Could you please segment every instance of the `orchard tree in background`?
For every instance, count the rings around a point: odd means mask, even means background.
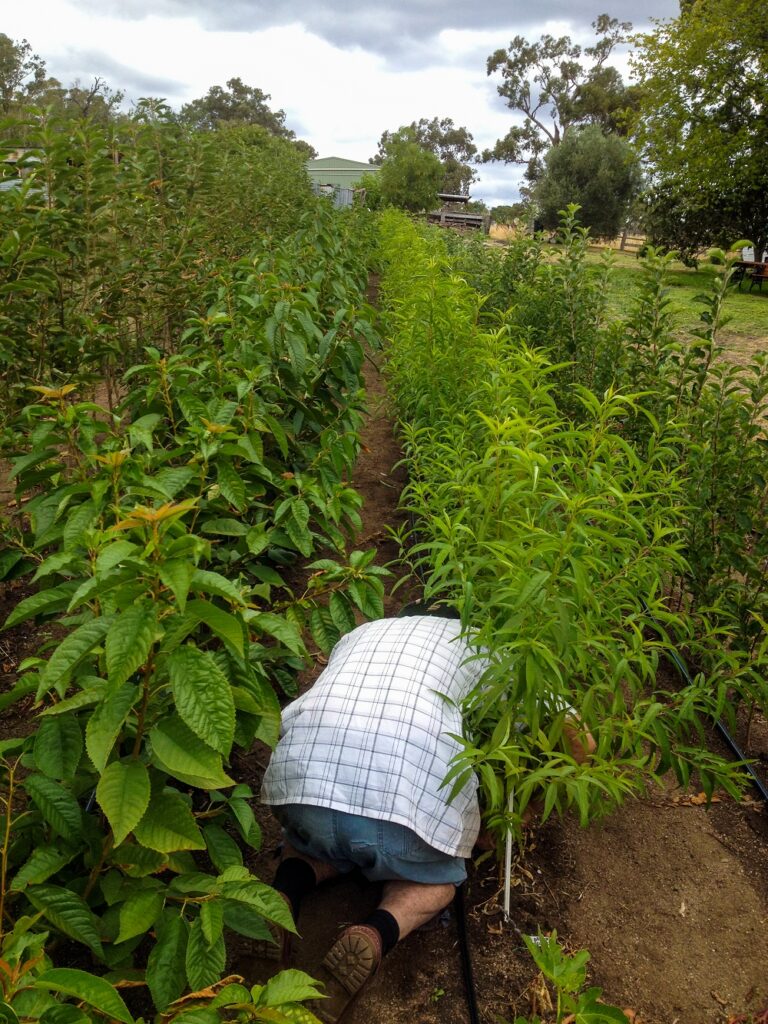
[[[412,141],[399,141],[390,145],[378,175],[382,202],[414,213],[437,206],[437,194],[441,189],[444,176],[444,166],[435,154]]]
[[[658,24],[654,31],[637,37],[632,65],[643,94],[634,136],[642,156],[650,168],[650,187],[647,194],[647,229],[654,241],[679,250],[682,256],[692,262],[697,251],[710,245],[729,246],[738,238],[752,238],[758,259],[768,244],[768,46],[765,23],[750,0],[698,0],[685,6],[677,19]]]
[[[515,37],[508,48],[495,51],[487,60],[487,75],[500,73],[502,80],[497,89],[511,110],[523,116],[522,124],[515,125],[490,149],[483,151],[482,160],[525,164],[527,181],[534,182],[541,171],[543,158],[547,150],[560,144],[572,128],[592,123],[597,124],[605,131],[615,131],[622,125],[625,110],[637,103],[637,90],[625,86],[618,72],[606,63],[616,46],[626,41],[631,24],[602,14],[592,23],[598,38],[593,46],[582,49],[567,36],[556,38],[546,33],[533,43],[520,36]]]
[[[551,148],[545,158],[545,169],[535,187],[534,196],[539,209],[539,218],[546,229],[556,229],[561,219],[560,212],[571,203],[580,204],[579,222],[598,237],[613,238],[620,234],[627,220],[631,206],[640,189],[641,178],[638,159],[628,141],[615,135],[604,135],[596,124],[569,133],[559,146]]]
[[[385,131],[379,140],[377,153],[369,162],[380,165],[402,143],[414,143],[437,156],[443,165],[443,179],[438,191],[466,195],[477,176],[472,166],[478,152],[470,132],[464,127],[456,126],[451,118],[434,119],[423,118],[393,132]]]

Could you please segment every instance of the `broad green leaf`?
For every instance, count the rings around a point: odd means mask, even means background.
[[[260,524],[250,528],[246,536],[246,542],[249,551],[253,556],[257,556],[268,547],[271,541],[270,532],[265,524]]]
[[[57,586],[44,589],[19,602],[8,617],[2,628],[7,629],[25,620],[42,613],[56,611],[65,609],[72,595],[77,588],[77,582],[68,581]]]
[[[194,647],[188,645],[175,650],[168,658],[168,667],[172,690],[178,713],[195,734],[216,750],[225,756],[229,753],[233,740],[235,720],[234,701],[229,683],[211,656]]]
[[[212,946],[221,939],[223,930],[223,906],[221,900],[210,900],[201,904],[199,918],[204,937],[209,946]]]
[[[171,590],[178,604],[180,611],[184,612],[191,583],[195,570],[195,564],[188,559],[170,559],[161,565],[159,575],[163,584]]]
[[[269,921],[276,923],[292,932],[296,931],[290,911],[284,899],[275,889],[254,879],[252,880],[227,882],[222,885],[222,895],[228,899],[243,903],[258,911]]]
[[[50,1007],[43,1012],[39,1019],[40,1024],[92,1024],[92,1019],[83,1009],[70,1003],[57,1003]]]
[[[119,931],[116,942],[121,943],[149,931],[163,909],[164,899],[164,893],[160,888],[139,890],[127,899],[119,908]]]
[[[145,878],[169,867],[171,858],[132,842],[124,842],[110,853],[108,862],[119,866],[122,872],[130,878]]]
[[[220,872],[232,866],[242,866],[243,862],[242,854],[238,845],[232,837],[219,826],[212,823],[203,827],[203,833],[209,856],[215,868]]]
[[[112,623],[107,634],[105,646],[108,677],[111,685],[118,686],[128,680],[133,673],[145,663],[154,641],[157,629],[157,613],[154,603],[143,602],[129,606],[117,616]]]
[[[157,928],[157,940],[150,953],[147,961],[146,980],[156,1007],[162,1012],[176,999],[180,997],[186,987],[185,959],[189,928],[187,922],[175,911],[164,911]]]
[[[215,1010],[207,1006],[193,1006],[189,1009],[183,1010],[173,1017],[174,1024],[207,1024],[221,1024],[221,1015]],[[280,1024],[292,1024],[286,1017]]]
[[[195,591],[200,591],[221,597],[237,605],[244,606],[246,602],[239,587],[225,577],[218,573],[206,570],[196,569],[193,575],[191,589]]]
[[[300,498],[291,503],[290,512],[281,525],[285,528],[288,535],[298,551],[306,557],[311,555],[313,547],[313,539],[307,525],[309,517],[309,511],[306,505]]]
[[[233,537],[246,535],[249,529],[247,524],[232,518],[212,518],[203,520],[200,522],[200,532],[207,535],[220,536],[228,536]]]
[[[41,718],[69,714],[69,712],[96,705],[102,700],[106,687],[106,681],[95,676],[87,677],[79,676],[78,685],[85,687],[81,691],[54,704],[49,706],[39,713]]]
[[[282,425],[276,418],[269,414],[265,413],[263,418],[274,438],[283,457],[287,459],[289,452],[288,439],[285,431]]]
[[[30,775],[24,781],[24,786],[31,799],[51,828],[65,839],[76,839],[80,834],[82,826],[81,810],[77,801],[71,793],[58,783],[42,775]]]
[[[199,917],[193,923],[190,929],[186,953],[186,973],[189,984],[194,992],[211,985],[221,977],[226,964],[226,951],[222,935],[214,944],[209,944],[205,937]]]
[[[70,862],[78,851],[55,846],[44,845],[36,848],[25,863],[19,868],[10,885],[10,890],[15,892],[22,891],[26,886],[40,884],[46,881]]]
[[[230,651],[240,658],[244,658],[246,637],[244,624],[242,619],[218,606],[202,599],[197,599],[188,603],[187,608],[188,614],[196,615],[201,623],[205,623],[224,643]]]
[[[222,494],[230,504],[234,506],[238,511],[242,512],[246,509],[247,501],[245,483],[230,462],[221,459],[217,466],[217,479]]]
[[[90,717],[86,726],[86,749],[90,758],[97,770],[103,771],[134,702],[139,696],[139,688],[132,683],[125,683],[116,690],[112,687],[108,688],[103,699]]]
[[[322,996],[322,986],[318,989],[318,983],[309,975],[302,971],[294,969],[284,970],[269,980],[260,994],[259,1005],[278,1007],[286,1003],[300,1002]]]
[[[26,897],[59,931],[90,948],[97,956],[102,957],[103,952],[99,935],[98,921],[82,898],[72,891],[55,886],[39,885],[30,887],[26,891]]]
[[[598,1002],[595,996],[599,991],[591,990],[590,994],[584,993],[578,1002],[574,1016],[574,1024],[629,1024],[628,1018],[620,1008]]]
[[[194,470],[188,467],[169,467],[163,469],[154,475],[153,482],[156,487],[160,488],[169,499],[175,498],[176,494],[187,486],[195,475]]]
[[[331,594],[329,601],[329,610],[332,620],[342,636],[355,628],[356,622],[354,612],[347,598],[342,594],[336,591]]]
[[[243,903],[224,899],[223,903],[224,909],[224,922],[227,927],[236,932],[249,938],[268,941],[274,941],[274,937],[271,932],[267,923],[259,911]]]
[[[84,546],[84,536],[94,524],[98,516],[98,510],[95,503],[91,501],[87,501],[74,509],[68,516],[63,532],[62,538],[64,550]]]
[[[249,991],[244,985],[238,984],[227,984],[217,994],[210,1004],[210,1008],[224,1007],[236,1004],[247,1003],[251,1001]]]
[[[52,687],[56,687],[62,697],[74,671],[100,644],[111,626],[111,617],[101,617],[86,622],[79,626],[71,633],[66,636],[54,651],[43,671],[37,697],[38,701]]]
[[[351,580],[349,584],[349,596],[368,619],[377,619],[383,616],[383,585],[380,579],[374,578],[369,578],[365,580]]]
[[[135,830],[148,808],[150,797],[150,781],[146,766],[136,758],[120,761],[114,761],[104,770],[96,789],[96,798],[108,820],[113,833],[115,846],[119,846],[130,833]]]
[[[258,850],[261,845],[261,830],[255,819],[254,812],[246,799],[240,798],[231,798],[228,802],[237,824],[238,829],[244,841],[253,848]]]
[[[187,725],[176,714],[162,719],[150,733],[153,755],[156,755],[161,767],[180,780],[203,789],[216,789],[235,785],[234,781],[223,771],[221,755],[197,737]]]
[[[328,655],[339,639],[339,632],[332,619],[329,610],[319,606],[313,609],[310,615],[310,628],[311,634],[321,651]]]
[[[170,853],[183,850],[205,849],[204,841],[191,811],[181,796],[167,791],[153,796],[147,809],[139,824],[133,829],[136,840],[147,848],[163,853]]]
[[[73,714],[66,715],[43,717],[40,722],[34,744],[34,757],[37,768],[47,776],[56,779],[71,779],[74,775],[83,752],[83,738],[79,722]]]
[[[126,559],[138,553],[140,550],[139,546],[124,539],[120,539],[113,542],[101,549],[96,561],[96,569],[98,574],[102,574],[107,572],[112,569]]]
[[[277,639],[293,653],[300,657],[306,656],[306,650],[300,634],[295,625],[283,617],[274,613],[264,612],[250,618],[249,623],[250,627],[260,632],[265,633]]]
[[[54,968],[43,973],[35,981],[36,986],[70,996],[89,1005],[108,1017],[123,1024],[133,1024],[133,1019],[121,997],[110,983],[102,978],[81,970],[66,968]]]

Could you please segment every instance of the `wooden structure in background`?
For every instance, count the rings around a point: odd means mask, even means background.
[[[483,213],[467,212],[466,205],[470,199],[470,195],[460,195],[445,193],[437,193],[441,203],[440,209],[432,211],[427,214],[427,221],[443,227],[449,227],[464,230],[480,230],[487,234],[490,229],[490,213]]]

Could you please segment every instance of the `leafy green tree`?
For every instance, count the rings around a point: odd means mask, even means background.
[[[307,142],[297,139],[294,131],[288,128],[285,123],[286,114],[282,109],[273,111],[266,102],[272,98],[257,87],[247,85],[238,77],[227,80],[226,88],[216,85],[211,87],[206,95],[183,105],[179,113],[179,119],[182,123],[199,130],[214,130],[224,125],[256,125],[266,129],[273,135],[291,141],[306,160],[317,156],[317,151]]]
[[[382,197],[380,174],[369,172],[362,176],[356,184],[356,188],[365,190],[365,206],[370,210],[380,210],[384,204]]]
[[[225,122],[261,125],[273,134],[287,138],[294,138],[294,133],[285,126],[285,112],[281,110],[273,111],[266,102],[272,98],[257,87],[247,85],[238,77],[227,80],[226,88],[216,85],[210,87],[207,94],[182,106],[179,115],[180,120],[194,128],[210,130],[218,127]]]
[[[597,236],[611,238],[620,233],[640,185],[640,172],[637,158],[628,142],[615,135],[604,135],[596,124],[570,132],[560,145],[550,149],[545,158],[545,171],[537,183],[534,193],[543,225],[549,229],[557,228],[561,211],[574,202],[580,206],[579,220]]]
[[[413,142],[437,156],[442,162],[444,173],[440,191],[458,194],[467,194],[472,183],[476,180],[477,176],[471,165],[478,152],[468,128],[456,126],[451,118],[435,118],[430,120],[423,118],[393,132],[385,131],[379,140],[377,153],[370,162],[381,165],[394,148],[405,142]]]
[[[636,126],[636,141],[651,170],[648,225],[653,241],[678,248],[684,257],[692,258],[699,249],[711,245],[727,246],[739,237],[751,237],[759,256],[768,243],[768,48],[764,21],[757,17],[754,5],[746,0],[730,0],[725,4],[711,0],[698,0],[684,9],[679,18],[659,23],[652,32],[638,37],[632,65],[644,93]]]
[[[491,208],[491,218],[494,224],[513,224],[517,219],[527,217],[529,206],[524,201],[512,204],[502,204]]]
[[[593,24],[598,38],[593,46],[582,49],[567,36],[557,38],[545,33],[533,44],[520,35],[514,38],[507,49],[498,49],[486,59],[488,76],[500,72],[503,82],[496,88],[512,110],[523,115],[523,124],[513,126],[504,138],[497,140],[493,148],[483,150],[482,161],[501,160],[508,163],[526,164],[528,181],[534,181],[542,169],[542,156],[551,147],[559,145],[574,126],[596,123],[610,127],[624,107],[634,101],[634,94],[628,94],[619,74],[605,64],[616,46],[625,41],[631,25],[602,13]]]
[[[382,164],[379,176],[382,200],[385,205],[392,205],[409,211],[416,212],[435,206],[437,202],[437,194],[441,187],[444,176],[443,164],[436,155],[413,141],[400,141],[389,146],[389,152]]]
[[[15,41],[5,34],[0,33],[0,110],[3,115],[7,115],[25,100],[28,91],[46,79],[46,63],[36,54],[32,52],[31,44],[25,39]]]

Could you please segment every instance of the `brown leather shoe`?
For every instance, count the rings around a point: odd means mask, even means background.
[[[359,993],[376,973],[382,961],[381,937],[375,929],[362,925],[355,925],[345,929],[323,959],[319,973],[319,980],[323,981],[327,998],[312,1003],[309,1008],[326,1024],[336,1024]]]

